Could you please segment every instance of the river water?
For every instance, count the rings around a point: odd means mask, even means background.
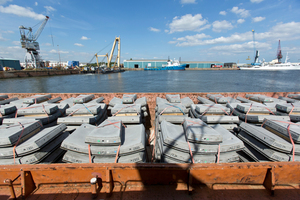
[[[217,70],[219,71],[205,70],[187,70],[185,71],[128,71],[120,73],[108,74],[85,74],[41,77],[15,78],[11,79],[0,79],[0,93],[118,93],[133,93],[156,92],[197,92],[300,92],[300,70],[292,71],[254,71],[232,70]]]

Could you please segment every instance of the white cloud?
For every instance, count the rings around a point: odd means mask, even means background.
[[[220,32],[224,30],[231,30],[233,27],[233,25],[229,22],[225,20],[221,21],[215,21],[212,23],[212,27],[214,27],[211,29],[215,32]]]
[[[20,41],[12,41],[12,44],[16,45],[20,45]]]
[[[155,29],[157,28],[150,27],[149,30],[153,32],[160,32],[160,29]]]
[[[263,1],[264,0],[249,0],[253,3],[259,3]]]
[[[91,38],[85,37],[87,36],[83,36],[82,35],[81,40],[89,40]]]
[[[220,11],[219,13],[220,15],[224,15],[224,16],[228,13],[225,11]]]
[[[265,40],[273,42],[277,41],[279,39],[288,41],[289,40],[296,40],[300,39],[300,22],[290,22],[285,24],[281,23],[280,23],[271,28],[269,31],[261,33],[255,33],[255,37],[257,41],[260,40]],[[181,38],[175,39],[175,44],[178,46],[190,46],[207,45],[211,45],[229,43],[235,43],[248,41],[252,41],[253,36],[252,31],[247,31],[249,32],[241,33],[237,33],[233,34],[228,37],[224,37],[222,36],[217,38],[206,40],[202,40],[202,38],[197,38],[199,34],[192,36],[187,36],[185,37],[189,37],[189,39],[183,40]]]
[[[181,4],[195,4],[196,2],[196,0],[181,0]]]
[[[201,41],[201,40],[205,38],[209,38],[212,37],[203,33],[200,34],[197,34],[192,36],[188,35],[184,37],[176,38],[172,38],[176,41],[171,41],[168,43],[172,44],[176,44],[176,43],[178,44],[179,42],[191,44],[193,43],[197,43]],[[185,45],[188,46],[194,46],[192,45]],[[185,46],[184,44],[183,46]]]
[[[55,11],[56,11],[56,9],[50,6],[45,6],[43,7],[47,10],[47,14],[48,13]]]
[[[6,7],[0,6],[0,12],[8,14],[13,14],[22,17],[29,17],[37,20],[41,20],[45,19],[45,16],[41,14],[38,14],[32,11],[32,9],[28,7],[23,7],[16,5],[10,5]]]
[[[12,46],[6,47],[8,46],[3,47],[5,46],[0,46],[0,53],[1,57],[8,58],[12,58],[20,60],[22,62],[24,60],[25,50],[23,49],[19,46]]]
[[[265,17],[256,17],[251,19],[253,20],[251,21],[255,22],[259,22],[265,20]]]
[[[38,2],[35,2],[35,6],[38,6]]]
[[[238,22],[236,23],[241,24],[245,22],[245,20],[244,19],[240,19],[236,21]]]
[[[2,5],[6,3],[7,2],[11,2],[13,0],[0,0],[0,5]]]
[[[61,51],[60,49],[59,53],[64,54],[68,54],[70,52],[68,51]],[[58,51],[54,49],[53,49],[48,52],[50,53],[58,53]]]
[[[7,33],[12,34],[15,32],[13,31],[7,30],[9,31],[2,31],[3,33]]]
[[[85,46],[79,43],[74,43],[75,47],[76,46],[82,47]]]
[[[1,32],[0,34],[0,41],[5,41],[6,39],[2,37]]]
[[[243,18],[249,17],[250,16],[250,12],[249,11],[244,9],[239,9],[238,7],[234,7],[231,9],[231,13],[232,12],[238,15]]]
[[[188,31],[200,31],[204,29],[202,28],[207,28],[207,26],[205,27],[201,27],[207,23],[207,20],[205,19],[202,20],[202,16],[201,14],[197,14],[194,16],[190,15],[192,14],[187,14],[183,16],[178,18],[177,16],[173,18],[173,20],[169,25],[170,31],[169,33],[179,32]]]
[[[215,46],[209,49],[209,50],[214,51],[224,51],[238,53],[249,52],[253,51],[253,41],[249,42],[248,42],[241,44],[237,44],[227,45],[219,46]],[[267,43],[263,43],[255,42],[255,45],[257,49],[263,50],[267,50],[271,49],[271,44]]]
[[[42,45],[46,46],[52,46],[52,44],[50,43],[46,43]]]

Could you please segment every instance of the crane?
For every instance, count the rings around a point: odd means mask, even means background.
[[[108,53],[104,54],[106,55],[98,55],[96,52],[95,56],[97,61],[97,65],[99,68],[99,64],[98,57],[106,57],[107,59],[107,68],[116,68],[114,67],[120,68],[120,37],[116,37],[113,44],[111,51],[111,52],[108,56]],[[118,50],[116,60],[114,63],[114,65],[112,67],[110,66],[112,61],[113,56],[116,45],[117,42],[118,44]],[[117,62],[117,66],[116,64]]]
[[[254,63],[251,63],[251,65],[260,65],[260,63],[258,61],[259,56],[259,52],[260,51],[256,50],[255,45],[255,32],[256,31],[252,30],[253,36],[253,40],[254,54]]]
[[[113,44],[111,52],[108,59],[107,67],[110,68],[110,66],[112,59],[115,47],[116,47],[116,43],[118,42],[118,51],[116,59],[117,62],[117,67],[119,68],[120,66],[120,37],[116,37]],[[114,64],[114,66],[112,67],[113,69],[116,65],[115,66],[116,61]]]
[[[40,35],[44,28],[49,18],[47,15],[38,29],[34,35],[32,32],[32,28],[30,27],[19,26],[20,33],[21,37],[21,40],[20,38],[22,48],[25,48],[30,55],[31,59],[26,59],[26,55],[25,58],[25,62],[26,68],[29,61],[30,62],[31,62],[36,70],[36,68],[44,67],[44,63],[39,54],[38,50],[40,50],[39,43],[37,42],[36,41]]]
[[[277,52],[277,55],[278,63],[281,63],[282,55],[281,49],[280,40],[279,40]]]

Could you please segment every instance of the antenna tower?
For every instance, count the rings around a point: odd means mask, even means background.
[[[279,40],[277,52],[277,58],[279,63],[280,63],[282,58],[281,47],[280,40]]]

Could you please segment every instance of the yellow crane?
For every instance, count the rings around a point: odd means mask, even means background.
[[[104,55],[98,55],[97,53],[95,54],[97,62],[97,66],[99,67],[99,64],[98,57],[106,57],[107,59],[107,68],[115,68],[115,67],[120,68],[120,37],[116,37],[113,44],[110,55],[108,55],[108,53]],[[113,66],[111,67],[111,63],[113,56],[115,48],[117,43],[118,43],[118,50],[116,59]],[[117,66],[116,64],[117,62]]]

